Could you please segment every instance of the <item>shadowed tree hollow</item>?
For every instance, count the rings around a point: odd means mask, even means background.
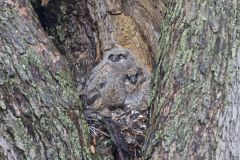
[[[80,93],[84,87],[95,66],[100,63],[105,53],[117,46],[129,49],[138,64],[152,75],[148,100],[148,118],[144,144],[141,149],[138,159],[168,160],[177,159],[197,159],[236,160],[240,159],[240,72],[240,2],[236,0],[198,0],[194,1],[182,0],[60,0],[31,0],[0,0],[0,160],[51,159],[136,159],[137,156],[131,156],[121,155],[123,147],[118,145],[114,136],[109,133],[110,146],[115,146],[115,150],[99,151],[94,138],[91,134],[84,112],[84,104]],[[108,126],[112,125],[109,121]]]

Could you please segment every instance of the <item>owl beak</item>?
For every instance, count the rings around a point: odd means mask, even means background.
[[[137,82],[137,78],[136,78],[133,76],[131,76],[131,80],[130,80],[133,85],[134,83],[134,86]]]

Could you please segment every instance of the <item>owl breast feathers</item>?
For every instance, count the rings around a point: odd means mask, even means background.
[[[100,111],[104,110],[105,114],[107,109],[110,112],[114,110],[119,108],[123,109],[128,108],[146,108],[146,102],[148,95],[148,91],[150,79],[150,74],[136,63],[130,51],[126,49],[122,48],[115,48],[105,53],[102,61],[93,69],[90,77],[86,84],[84,95],[86,104],[86,108],[93,110]]]

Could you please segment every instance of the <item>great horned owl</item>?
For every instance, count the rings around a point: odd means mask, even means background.
[[[100,71],[102,71],[103,68],[106,68],[103,70],[114,70],[119,72],[120,71],[126,71],[126,69],[130,69],[131,67],[136,66],[136,63],[134,59],[130,53],[130,51],[124,48],[114,48],[114,49],[107,51],[106,52],[104,56],[102,61],[93,69],[93,72]]]
[[[131,54],[127,49],[120,48],[116,48],[109,51],[107,51],[103,59],[93,70],[89,79],[86,84],[86,88],[84,93],[86,97],[86,101],[89,109],[98,110],[107,108],[111,109],[113,107],[120,107],[124,105],[126,97],[125,85],[122,79],[122,75],[123,75],[131,68],[137,66]]]
[[[144,73],[144,70],[142,68],[138,67],[134,67],[134,68],[129,69],[126,73],[123,78],[123,80],[128,87],[127,88],[131,87],[132,86],[133,88],[137,88],[140,85],[145,81],[146,81],[146,77],[147,78]]]
[[[99,110],[100,110],[103,108],[115,109],[112,107],[119,107],[123,106],[126,98],[125,97],[126,95],[124,89],[124,85],[120,77],[117,76],[120,76],[114,73],[112,74],[110,74],[108,78],[97,84],[96,83],[96,88],[93,89],[95,90],[88,92],[91,94],[87,95],[88,97],[88,104],[90,107],[90,109]]]
[[[150,75],[143,69],[139,67],[135,67],[129,70],[128,70],[127,74],[123,77],[127,95],[126,97],[125,104],[127,107],[133,109],[131,108],[137,109],[141,108],[142,109],[146,108],[147,96],[148,98],[149,91]]]
[[[89,114],[89,121],[94,122],[92,119],[96,116],[96,123],[99,122],[99,118],[104,120],[106,116],[111,118],[110,120],[119,124],[117,127],[120,130],[116,130],[116,126],[105,125],[104,129],[108,128],[107,131],[112,131],[112,127],[114,127],[114,135],[118,135],[117,132],[122,133],[127,137],[131,137],[131,140],[128,142],[129,146],[140,144],[137,139],[135,133],[137,130],[138,134],[137,137],[142,136],[144,140],[144,133],[142,129],[145,125],[146,119],[140,117],[146,117],[146,104],[148,93],[148,87],[150,78],[148,73],[144,69],[140,68],[133,58],[128,50],[122,48],[118,48],[106,52],[106,53],[102,61],[93,69],[90,77],[86,84],[86,86],[84,94],[86,98],[86,106],[87,110],[84,111],[87,118]],[[98,123],[97,126],[103,126],[101,121],[100,125]],[[134,147],[134,154],[136,150]]]

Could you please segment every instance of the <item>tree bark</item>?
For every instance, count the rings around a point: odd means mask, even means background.
[[[218,1],[207,1],[169,1],[165,17],[161,25],[160,50],[156,60],[157,66],[154,73],[152,84],[152,94],[150,98],[150,102],[151,110],[149,126],[150,127],[145,145],[145,158],[154,159],[230,159],[235,160],[240,158],[240,152],[239,107],[240,102],[239,98],[240,92],[238,88],[239,82],[239,56],[240,52],[239,47],[239,11],[240,5],[239,1],[232,0],[227,2],[222,0]]]
[[[59,53],[47,36],[38,21],[37,16],[33,11],[29,1],[21,1],[1,0],[0,5],[0,69],[0,159],[91,159],[89,147],[89,135],[87,125],[83,117],[81,103],[74,86],[70,69],[65,59]]]
[[[32,1],[33,8],[28,0],[0,0],[0,159],[113,159],[114,155],[106,153],[99,157],[99,153],[90,152],[91,141],[87,124],[84,119],[82,107],[79,96],[93,67],[100,61],[103,53],[117,45],[120,45],[133,51],[134,57],[141,66],[153,73],[149,101],[149,119],[147,133],[143,150],[143,159],[216,159],[223,160],[228,159],[235,160],[240,159],[240,120],[239,115],[240,95],[238,87],[240,80],[239,76],[240,52],[239,48],[240,4],[237,0],[226,1],[222,0],[214,1],[206,0],[202,1],[144,0],[82,0],[78,1],[52,0]]]

